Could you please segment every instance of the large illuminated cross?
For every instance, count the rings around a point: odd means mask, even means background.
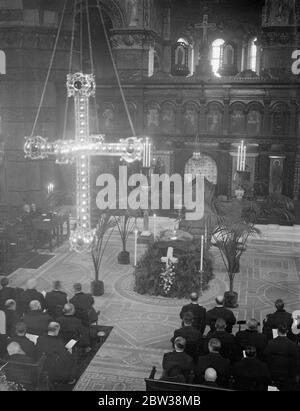
[[[91,226],[91,205],[90,182],[90,166],[91,156],[117,156],[129,163],[139,160],[143,162],[143,167],[149,168],[151,164],[151,144],[149,138],[143,138],[130,137],[126,139],[122,139],[116,143],[104,143],[104,135],[91,136],[89,132],[89,98],[95,95],[96,86],[94,75],[90,74],[75,73],[67,75],[67,83],[68,97],[74,97],[75,109],[75,140],[59,140],[51,142],[40,136],[25,137],[26,141],[24,146],[25,156],[34,159],[44,159],[51,155],[56,156],[56,162],[62,164],[67,164],[73,162],[76,164],[76,189],[77,193],[76,204],[77,228],[71,233],[70,240],[71,248],[79,252],[87,251],[91,246],[94,236],[94,231]]]

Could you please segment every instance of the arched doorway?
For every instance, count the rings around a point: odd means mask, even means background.
[[[185,166],[185,174],[191,174],[195,178],[196,174],[200,174],[204,175],[209,182],[215,185],[217,184],[218,171],[216,162],[213,158],[205,154],[201,154],[199,158],[191,157],[187,162]]]

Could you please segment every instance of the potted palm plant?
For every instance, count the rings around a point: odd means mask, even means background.
[[[224,296],[225,298],[225,306],[228,307],[233,308],[237,307],[238,297],[238,293],[234,291],[234,281],[236,274],[240,272],[240,259],[242,255],[246,250],[247,241],[250,235],[259,234],[259,230],[254,226],[254,222],[241,218],[235,219],[223,217],[219,218],[219,222],[213,233],[213,239],[212,244],[219,249],[221,256],[229,278],[229,291],[225,292]]]
[[[100,296],[104,294],[104,282],[99,279],[99,275],[102,262],[105,251],[114,229],[115,225],[115,222],[110,213],[102,213],[99,217],[91,249],[91,254],[93,263],[95,278],[91,285],[91,291],[94,296]]]
[[[127,265],[130,264],[130,253],[126,250],[126,246],[128,238],[131,232],[133,231],[135,223],[135,216],[131,212],[126,210],[124,214],[122,215],[114,216],[114,219],[119,232],[122,244],[122,250],[118,255],[118,263],[123,265]]]

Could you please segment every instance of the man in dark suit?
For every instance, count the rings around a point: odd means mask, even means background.
[[[219,386],[217,382],[218,375],[217,374],[216,370],[212,368],[209,368],[205,370],[204,379],[203,385],[210,387],[218,388]]]
[[[47,293],[45,297],[45,306],[48,312],[54,319],[63,315],[63,308],[68,301],[67,296],[67,294],[63,291],[62,290],[61,282],[59,281],[55,281],[53,285],[53,290]]]
[[[225,358],[220,355],[221,345],[221,341],[215,338],[211,338],[208,343],[209,354],[199,357],[195,372],[196,376],[196,382],[201,383],[203,382],[205,370],[209,368],[212,368],[216,370],[218,378],[217,379],[218,384],[226,386],[227,385],[230,372],[230,360]]]
[[[190,294],[190,298],[191,302],[188,304],[183,306],[180,313],[180,318],[183,319],[183,315],[187,312],[192,312],[193,316],[193,321],[192,326],[196,329],[201,332],[201,335],[203,335],[206,325],[206,309],[200,305],[199,305],[198,301],[199,297],[197,293],[195,292],[194,292]]]
[[[33,300],[29,304],[30,311],[24,315],[24,322],[26,326],[28,333],[36,335],[42,335],[46,333],[48,329],[48,326],[52,319],[48,313],[42,311],[41,306],[39,301]]]
[[[186,341],[185,352],[189,355],[196,360],[199,354],[199,350],[201,342],[201,332],[196,329],[192,326],[193,320],[193,314],[190,312],[186,312],[183,316],[183,326],[179,329],[175,330],[174,335],[171,340],[173,344],[177,337],[183,337]]]
[[[8,343],[13,342],[17,342],[20,346],[23,352],[29,357],[35,360],[37,359],[37,351],[34,343],[27,338],[26,335],[26,326],[24,322],[17,322],[15,326],[15,333],[13,337],[9,339]]]
[[[75,308],[75,316],[82,320],[82,322],[85,326],[89,326],[89,325],[97,320],[97,315],[95,310],[93,306],[94,304],[94,299],[91,294],[85,293],[82,290],[82,286],[79,282],[73,285],[75,295],[71,298],[69,302],[73,304]]]
[[[17,342],[13,341],[8,344],[7,348],[8,356],[5,358],[10,361],[26,363],[30,364],[34,364],[35,362],[34,360],[26,355]]]
[[[235,388],[239,390],[262,391],[267,391],[269,384],[271,380],[269,370],[266,364],[256,358],[256,347],[247,347],[244,351],[245,357],[241,360],[235,363],[232,368],[231,373],[234,378],[235,382]]]
[[[37,291],[36,288],[37,284],[35,279],[30,279],[29,281],[28,279],[26,286],[26,290],[21,294],[20,298],[20,302],[21,308],[23,313],[27,313],[29,310],[29,305],[31,301],[35,300],[40,302],[41,308],[43,311],[45,308],[45,300],[43,294]]]
[[[9,282],[8,278],[4,277],[3,277],[0,282],[2,288],[0,291],[0,310],[5,310],[5,302],[8,300],[15,300],[15,289],[9,286]]]
[[[177,337],[174,342],[174,351],[170,352],[164,354],[163,361],[162,360],[163,375],[168,377],[168,373],[174,366],[178,366],[181,370],[181,374],[187,379],[189,378],[191,372],[194,371],[194,361],[185,351],[186,342],[184,338],[180,337]]]
[[[263,359],[263,352],[267,345],[267,337],[263,334],[258,332],[258,322],[254,319],[250,319],[247,323],[247,330],[237,332],[235,336],[237,345],[239,349],[241,357],[242,355],[242,351],[247,347],[256,347],[256,355],[258,359]]]
[[[278,329],[278,325],[286,324],[288,332],[292,329],[291,328],[293,321],[291,313],[287,312],[284,308],[284,303],[282,299],[277,299],[275,302],[275,306],[276,310],[274,313],[270,314],[269,313],[264,321],[263,330],[263,332],[266,336],[269,341],[273,338],[272,330],[274,329]]]
[[[217,320],[217,319],[221,318],[225,320],[226,324],[226,331],[230,333],[232,332],[232,328],[236,323],[236,319],[232,311],[228,309],[223,306],[224,302],[224,297],[222,296],[217,296],[215,300],[216,302],[216,307],[206,312],[206,324],[210,327],[210,331],[213,332],[215,331],[215,324]]]
[[[234,361],[236,357],[237,353],[237,349],[236,345],[235,338],[232,334],[226,331],[226,324],[225,319],[221,318],[216,321],[215,326],[216,330],[213,332],[208,334],[206,338],[206,342],[204,344],[204,353],[209,351],[208,347],[208,343],[211,338],[217,338],[221,343],[221,347],[220,354],[225,358],[229,359],[230,361]]]
[[[278,326],[278,337],[269,341],[264,353],[271,375],[272,379],[280,390],[288,390],[293,389],[294,385],[299,369],[299,348],[297,344],[287,338],[287,328],[286,323]]]
[[[5,309],[6,329],[6,335],[10,337],[14,335],[15,326],[18,321],[19,321],[20,317],[17,312],[16,309],[16,304],[15,300],[10,299],[5,302]]]
[[[76,364],[74,356],[67,350],[63,341],[59,336],[60,326],[57,322],[51,322],[48,327],[48,334],[39,337],[36,346],[39,358],[43,355],[45,355],[45,369],[47,372],[51,382],[62,382],[71,384],[75,382]]]
[[[64,305],[63,311],[64,315],[57,318],[57,321],[60,325],[60,335],[64,341],[66,343],[72,339],[78,341],[78,345],[82,347],[90,347],[89,329],[86,327],[84,327],[80,319],[74,316],[75,312],[74,304],[68,303]]]
[[[6,357],[8,355],[7,350],[7,345],[9,340],[7,335],[5,334],[0,334],[0,359],[2,359]]]

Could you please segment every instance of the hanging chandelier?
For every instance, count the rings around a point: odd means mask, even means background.
[[[74,2],[72,38],[69,67],[69,73],[67,77],[67,89],[66,112],[67,113],[68,100],[71,96],[74,100],[75,128],[75,134],[74,139],[70,140],[63,139],[52,142],[41,136],[33,136],[43,102],[60,34],[63,24],[67,0],[66,0],[63,11],[46,79],[32,132],[26,139],[24,147],[25,156],[33,160],[44,159],[51,155],[56,156],[56,162],[62,164],[76,163],[76,226],[70,236],[70,249],[80,253],[91,252],[95,239],[96,231],[91,224],[91,178],[90,174],[91,164],[91,156],[116,156],[130,163],[141,160],[144,168],[150,168],[152,160],[152,145],[149,137],[141,138],[136,137],[132,121],[116,68],[114,59],[113,63],[123,101],[131,128],[133,137],[123,138],[117,143],[105,143],[103,135],[90,135],[89,126],[90,97],[95,97],[96,85],[94,74],[83,74],[82,68],[82,54],[81,58],[81,71],[72,74],[73,49],[74,45],[75,19],[78,4]],[[82,21],[83,5],[85,4],[86,8],[91,67],[92,73],[94,72],[88,5],[87,0],[80,7],[80,15]],[[113,59],[108,36],[106,31],[100,6],[97,0],[98,9],[110,52]],[[64,137],[65,135],[67,121],[65,117]],[[82,36],[82,25],[81,27],[81,38]]]

